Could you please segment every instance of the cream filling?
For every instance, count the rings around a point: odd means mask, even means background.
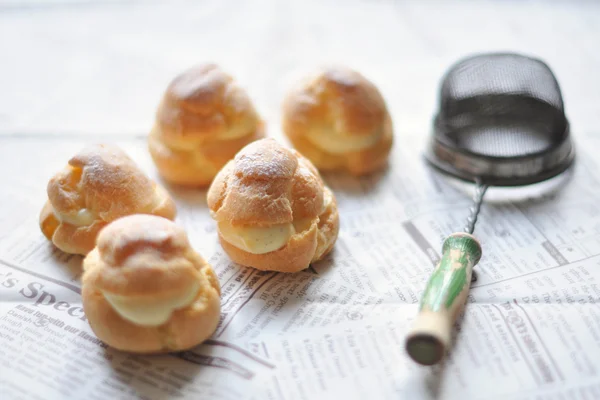
[[[224,221],[218,222],[217,227],[222,238],[232,245],[240,249],[253,254],[265,254],[279,249],[285,246],[294,234],[308,230],[317,219],[305,218],[296,220],[291,223],[277,224],[272,226],[266,227],[236,226]],[[323,212],[329,207],[332,201],[332,193],[329,191],[325,191],[323,201]]]
[[[83,208],[74,214],[67,214],[54,211],[55,216],[59,221],[70,224],[76,226],[87,226],[92,225],[96,218],[94,213],[87,209]]]
[[[279,224],[267,227],[248,227],[234,226],[226,222],[218,222],[218,228],[221,235],[227,242],[236,247],[253,254],[262,254],[271,252],[282,248],[296,231],[292,223]]]
[[[243,121],[245,122],[240,121],[234,126],[218,135],[216,139],[220,141],[224,141],[238,139],[251,134],[257,129],[257,123],[252,118],[252,120]]]
[[[313,130],[307,133],[307,139],[316,146],[329,153],[338,154],[362,150],[374,146],[380,139],[380,134],[375,134],[366,136],[350,137],[344,137],[328,131]]]
[[[83,227],[92,225],[98,218],[95,213],[86,208],[82,208],[77,213],[71,214],[61,213],[54,210],[55,217],[61,222],[67,223],[74,226]],[[164,200],[165,191],[157,187],[156,192],[152,199],[151,203],[147,207],[148,211],[153,211],[161,205]]]
[[[221,143],[226,146],[227,142],[236,140],[254,134],[258,128],[258,124],[253,120],[245,123],[240,121],[234,126],[224,130],[216,134],[208,135],[201,133],[188,132],[185,136],[176,136],[160,135],[156,130],[156,139],[161,143],[170,149],[179,152],[196,153],[203,144],[208,142],[213,143]]]
[[[331,191],[326,190],[324,193],[324,197],[323,208],[324,211],[331,205],[332,201],[332,195]]]
[[[158,326],[167,322],[170,318],[173,311],[190,305],[195,299],[200,288],[199,282],[193,282],[183,291],[174,296],[167,298],[156,298],[151,296],[137,297],[132,297],[107,293],[103,292],[106,299],[117,313],[123,318],[135,324],[143,326]]]
[[[278,224],[267,227],[235,226],[223,221],[218,222],[218,229],[223,239],[232,245],[240,249],[253,254],[263,254],[278,250],[286,245],[294,234],[310,229],[315,219],[305,218],[294,221],[291,223]]]
[[[162,205],[165,200],[168,196],[168,192],[165,189],[158,185],[156,185],[155,188],[155,192],[151,202],[147,208],[150,212],[154,211],[155,210]]]

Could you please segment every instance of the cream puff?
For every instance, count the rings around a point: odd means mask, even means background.
[[[47,186],[48,199],[39,215],[39,225],[44,236],[61,250],[68,253],[85,255],[94,248],[96,238],[100,230],[113,220],[130,214],[152,214],[175,220],[176,212],[175,203],[165,189],[145,175],[130,157],[117,146],[102,144],[98,144],[85,147],[70,159],[66,167],[51,178]]]
[[[385,166],[393,144],[393,125],[384,99],[376,86],[361,74],[349,68],[336,66],[320,69],[302,81],[287,94],[283,103],[282,118],[283,131],[295,148],[310,160],[320,171],[345,170],[356,176],[368,174]]]
[[[239,264],[263,270],[294,272],[307,268],[310,263],[321,259],[332,250],[339,231],[339,218],[335,196],[324,184],[318,172],[311,162],[294,150],[286,148],[273,139],[262,139],[246,146],[219,172],[208,191],[207,198],[212,217],[216,220],[221,245],[232,260]]]
[[[82,291],[83,308],[90,325],[97,337],[108,345],[119,350],[138,353],[154,353],[179,351],[191,348],[201,343],[213,334],[220,320],[220,285],[212,268],[190,245],[185,231],[173,222],[162,217],[138,214],[124,217],[114,221],[103,229],[97,238],[97,245],[86,257],[83,262]]]
[[[149,137],[149,151],[160,175],[167,181],[174,184],[200,187],[209,185],[219,170],[242,148],[251,142],[264,137],[264,128],[263,123],[246,92],[238,85],[234,79],[215,64],[202,64],[187,70],[176,77],[168,86],[156,114],[155,123]]]

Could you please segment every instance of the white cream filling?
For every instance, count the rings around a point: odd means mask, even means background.
[[[252,134],[256,128],[254,122],[253,124],[249,123],[255,121],[244,121],[247,123],[239,123],[227,130],[218,135],[218,140],[221,141],[232,140],[241,138],[248,135]]]
[[[332,202],[332,193],[329,191],[325,191],[324,194],[323,210],[325,210],[329,207]]]
[[[308,140],[321,149],[329,153],[338,154],[357,151],[374,146],[380,140],[380,135],[377,134],[365,136],[351,137],[344,137],[334,134],[329,131],[311,130],[307,135]]]
[[[310,229],[315,219],[305,218],[304,219],[300,219],[293,222],[293,225],[295,229],[295,233],[302,232]]]
[[[278,250],[286,245],[294,234],[310,229],[315,219],[306,218],[297,220],[290,223],[278,224],[267,227],[233,226],[229,223],[222,221],[218,223],[218,229],[223,239],[232,245],[240,249],[253,254],[263,254]]]
[[[290,223],[279,224],[268,227],[236,227],[226,222],[218,222],[218,228],[221,236],[228,242],[234,246],[253,254],[262,254],[274,251],[284,246],[295,232],[294,224]]]
[[[92,224],[96,220],[94,213],[87,209],[83,208],[74,214],[67,214],[54,211],[55,216],[58,220],[75,226],[88,226]]]
[[[254,133],[258,126],[254,121],[237,124],[221,132],[217,135],[207,135],[200,132],[189,132],[184,136],[167,137],[156,134],[157,140],[170,149],[175,151],[184,152],[195,154],[202,145],[207,142],[214,143],[218,143],[225,146],[230,145],[227,142],[239,139]]]
[[[142,326],[158,326],[167,322],[170,318],[173,311],[190,305],[195,299],[198,294],[200,286],[198,282],[193,282],[187,288],[176,295],[169,298],[154,297],[150,296],[132,298],[127,296],[111,294],[103,292],[106,299],[120,316],[129,321]]]
[[[161,206],[168,194],[165,189],[160,186],[156,185],[155,188],[155,193],[150,204],[147,208],[148,210],[153,211],[159,207]]]

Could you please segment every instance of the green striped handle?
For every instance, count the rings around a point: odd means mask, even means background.
[[[452,325],[463,308],[468,294],[473,268],[481,258],[482,250],[478,241],[470,234],[460,232],[451,234],[445,241],[442,250],[443,256],[428,281],[420,303],[419,313],[414,322],[406,341],[406,350],[413,360],[424,365],[432,365],[437,363],[443,358],[450,343]]]

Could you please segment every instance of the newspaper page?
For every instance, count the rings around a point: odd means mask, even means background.
[[[600,400],[600,207],[600,163],[594,150],[600,148],[600,137],[584,134],[600,124],[597,70],[598,4],[591,1],[517,2],[423,1],[318,1],[152,2],[0,0],[0,88],[0,194],[0,400],[61,399],[247,399],[572,400]],[[185,67],[206,59],[220,63],[245,87],[268,124],[269,134],[276,137],[282,98],[290,84],[320,63],[342,60],[368,76],[380,88],[392,111],[397,139],[388,169],[368,178],[356,179],[341,175],[323,175],[338,199],[342,227],[333,252],[325,259],[296,274],[263,272],[233,264],[217,242],[216,225],[207,212],[206,191],[167,187],[177,202],[177,223],[186,229],[193,247],[209,261],[217,273],[222,289],[220,322],[213,336],[200,346],[180,353],[144,356],[115,351],[97,339],[90,328],[80,302],[82,257],[62,253],[44,238],[38,227],[38,215],[46,199],[46,181],[87,143],[109,142],[119,145],[153,178],[157,178],[144,141],[161,94],[170,80]],[[471,201],[470,188],[450,182],[431,171],[420,158],[431,121],[439,80],[447,66],[469,53],[495,49],[533,53],[550,62],[565,90],[578,153],[575,170],[551,188],[536,187],[513,194],[489,190],[474,233],[484,247],[464,313],[454,327],[454,343],[444,363],[424,368],[409,360],[404,350],[404,339],[415,316],[424,285],[439,258],[444,237],[463,228]]]
[[[490,190],[474,233],[482,241],[483,253],[465,310],[454,328],[455,342],[444,363],[435,367],[419,367],[404,354],[404,338],[416,313],[421,292],[440,255],[441,242],[449,234],[462,228],[471,201],[469,191],[432,172],[420,157],[424,141],[407,142],[404,148],[394,148],[390,168],[370,178],[353,179],[342,175],[323,175],[340,202],[341,230],[335,249],[326,259],[297,274],[265,272],[233,264],[218,244],[215,226],[207,211],[205,191],[169,188],[178,205],[177,223],[185,227],[193,247],[207,258],[216,271],[222,287],[222,317],[217,329],[208,342],[187,351],[168,355],[144,356],[114,351],[95,337],[88,324],[80,302],[81,256],[66,255],[53,247],[38,229],[38,214],[46,199],[45,184],[71,155],[86,144],[107,140],[101,137],[1,137],[0,155],[4,168],[18,170],[18,174],[1,174],[0,185],[5,190],[0,223],[0,399],[160,399],[164,398],[259,399],[516,399],[600,399],[600,379],[596,361],[600,356],[600,211],[597,203],[600,172],[597,160],[585,149],[600,146],[600,139],[579,136],[577,167],[553,188],[522,194],[522,200],[503,200],[504,194]],[[115,141],[152,177],[157,178],[143,139]]]

